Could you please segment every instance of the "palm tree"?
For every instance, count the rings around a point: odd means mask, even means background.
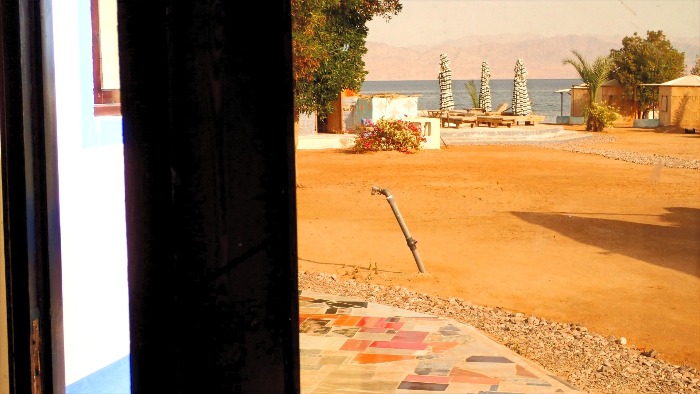
[[[577,71],[583,83],[587,84],[589,91],[589,99],[588,106],[585,111],[586,125],[586,130],[600,131],[605,124],[604,120],[599,115],[591,116],[591,112],[599,108],[596,98],[598,90],[603,83],[607,81],[612,66],[612,62],[610,58],[606,56],[598,56],[591,65],[577,50],[571,50],[576,59],[567,58],[563,60],[563,64],[571,64]],[[609,107],[603,105],[604,109]]]
[[[476,86],[475,81],[471,80],[464,84],[466,85],[465,86],[468,94],[470,98],[472,103],[472,107],[475,108],[479,107],[479,93]]]
[[[612,64],[610,58],[606,56],[600,56],[594,60],[592,64],[585,59],[580,52],[573,50],[572,51],[576,59],[569,58],[563,59],[563,64],[571,64],[577,71],[583,83],[584,83],[589,87],[590,103],[596,102],[597,93],[601,85],[607,81]]]

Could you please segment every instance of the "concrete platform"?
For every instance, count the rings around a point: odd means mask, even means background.
[[[532,143],[557,142],[589,138],[590,134],[582,133],[574,131],[566,130],[561,125],[545,124],[539,124],[535,125],[524,125],[507,127],[503,126],[497,127],[491,127],[481,126],[473,128],[449,129],[444,127],[441,131],[441,136],[445,145],[494,144],[517,144]]]
[[[496,127],[479,126],[475,127],[463,126],[459,128],[440,127],[440,135],[442,146],[480,144],[519,144],[553,142],[558,142],[589,138],[589,134],[566,130],[561,125],[547,124],[541,124],[534,125],[514,125],[509,128],[504,126]],[[347,149],[352,147],[355,136],[351,134],[332,134],[320,133],[314,135],[300,136],[298,142],[297,149],[301,150],[314,149]]]

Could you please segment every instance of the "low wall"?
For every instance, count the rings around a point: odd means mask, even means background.
[[[584,117],[570,116],[557,116],[555,122],[555,124],[562,124],[577,125],[584,124]]]
[[[414,117],[408,119],[409,122],[418,124],[423,132],[423,137],[426,138],[426,142],[423,145],[423,149],[441,149],[440,126],[440,119],[435,118],[421,117]]]
[[[633,127],[638,128],[654,128],[658,127],[660,123],[659,119],[635,119],[633,122]]]
[[[391,119],[400,119],[413,118],[418,116],[418,111],[417,96],[391,95],[374,95],[373,96],[363,95],[359,96],[355,104],[355,124],[362,124],[363,120],[368,119],[374,122],[382,118]]]

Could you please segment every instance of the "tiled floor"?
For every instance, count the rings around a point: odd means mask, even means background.
[[[299,295],[300,365],[301,393],[315,394],[334,393],[415,393],[440,392],[465,394],[472,393],[575,393],[582,392],[555,377],[540,366],[523,358],[472,327],[450,320],[348,298],[301,291]],[[67,387],[67,394],[129,394],[130,383],[128,357],[125,358]]]
[[[126,356],[103,368],[71,384],[66,387],[66,394],[130,394],[130,371],[129,356]]]
[[[300,328],[301,392],[310,394],[333,393],[410,393],[431,392],[472,393],[529,393],[582,392],[555,377],[539,366],[523,358],[472,327],[449,320],[399,309],[346,298],[305,292],[300,292]]]

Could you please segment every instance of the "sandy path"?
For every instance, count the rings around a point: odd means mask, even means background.
[[[301,270],[333,273],[379,283],[403,286],[421,292],[461,298],[479,304],[501,307],[561,322],[582,324],[599,334],[628,337],[630,346],[657,350],[664,361],[700,368],[700,170],[678,169],[630,163],[598,156],[530,146],[455,146],[437,151],[424,151],[411,155],[389,152],[358,155],[334,150],[297,152],[298,245]],[[596,147],[700,159],[700,135],[654,132],[636,129],[615,129],[605,134],[617,137],[614,142],[588,144]],[[421,275],[385,196],[370,194],[373,184],[390,191],[411,234],[418,242],[418,252],[427,273]],[[377,267],[378,275],[368,267]]]

